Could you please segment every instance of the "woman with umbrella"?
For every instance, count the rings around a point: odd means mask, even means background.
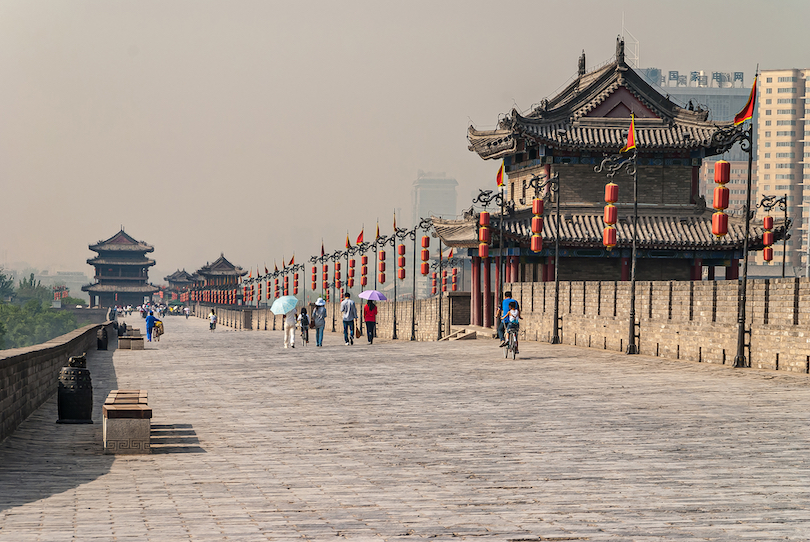
[[[311,317],[313,322],[316,336],[316,346],[321,347],[323,342],[323,338],[326,321],[326,309],[325,307],[326,303],[320,296],[315,303],[315,308],[313,309]]]
[[[271,312],[276,315],[285,314],[284,325],[284,348],[288,348],[288,344],[294,348],[294,344],[296,321],[296,315],[295,310],[298,300],[295,296],[282,296],[274,301],[270,308]]]
[[[364,308],[363,312],[364,316],[364,321],[366,326],[368,342],[371,345],[376,334],[376,320],[377,310],[378,310],[374,301],[383,301],[387,299],[385,295],[376,290],[366,290],[359,294],[360,298],[367,300],[367,304]]]

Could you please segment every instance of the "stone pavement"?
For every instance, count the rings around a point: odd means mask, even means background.
[[[806,376],[671,361],[538,343],[524,343],[518,361],[504,360],[492,341],[437,343],[384,342],[346,347],[337,335],[327,334],[325,348],[281,349],[282,332],[218,330],[209,334],[205,320],[167,318],[165,337],[142,351],[91,352],[89,364],[95,384],[96,425],[56,425],[56,399],[43,406],[0,446],[0,541],[411,540],[697,540],[810,540],[810,429],[807,424],[810,384]],[[100,406],[109,388],[146,388],[154,411],[152,456],[102,456]]]

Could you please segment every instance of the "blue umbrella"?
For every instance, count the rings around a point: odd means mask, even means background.
[[[274,301],[270,308],[271,312],[277,315],[285,314],[291,311],[296,307],[298,303],[298,299],[293,296],[282,296]]]
[[[377,301],[381,301],[388,300],[386,296],[380,292],[376,290],[364,290],[359,295],[360,298],[370,300]]]

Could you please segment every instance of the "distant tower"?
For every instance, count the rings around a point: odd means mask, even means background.
[[[137,306],[143,303],[145,297],[149,297],[160,289],[148,283],[148,268],[155,265],[155,261],[146,257],[146,253],[155,251],[153,247],[142,241],[137,241],[122,230],[110,238],[89,246],[90,250],[97,252],[97,256],[86,261],[95,268],[95,283],[83,286],[81,290],[90,293],[90,307],[99,306],[105,307],[131,305]]]
[[[438,173],[425,172],[419,170],[412,189],[412,224],[416,225],[420,219],[432,216],[451,218],[457,215],[457,199],[456,188],[458,184],[455,179],[446,177],[444,172]]]

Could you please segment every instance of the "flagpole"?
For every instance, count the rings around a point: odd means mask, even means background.
[[[743,368],[747,366],[747,362],[745,354],[745,332],[747,289],[748,255],[749,239],[750,235],[752,176],[752,166],[753,146],[752,144],[753,120],[746,131],[746,137],[748,144],[748,168],[745,211],[745,226],[743,250],[743,275],[738,284],[738,320],[737,351],[734,361],[733,368]]]
[[[636,274],[638,218],[638,183],[637,172],[638,168],[637,151],[634,147],[632,160],[635,166],[633,170],[634,196],[633,232],[631,258],[630,310],[629,319],[629,329],[627,354],[639,354],[638,347],[636,343],[636,313],[635,309],[636,293]]]

